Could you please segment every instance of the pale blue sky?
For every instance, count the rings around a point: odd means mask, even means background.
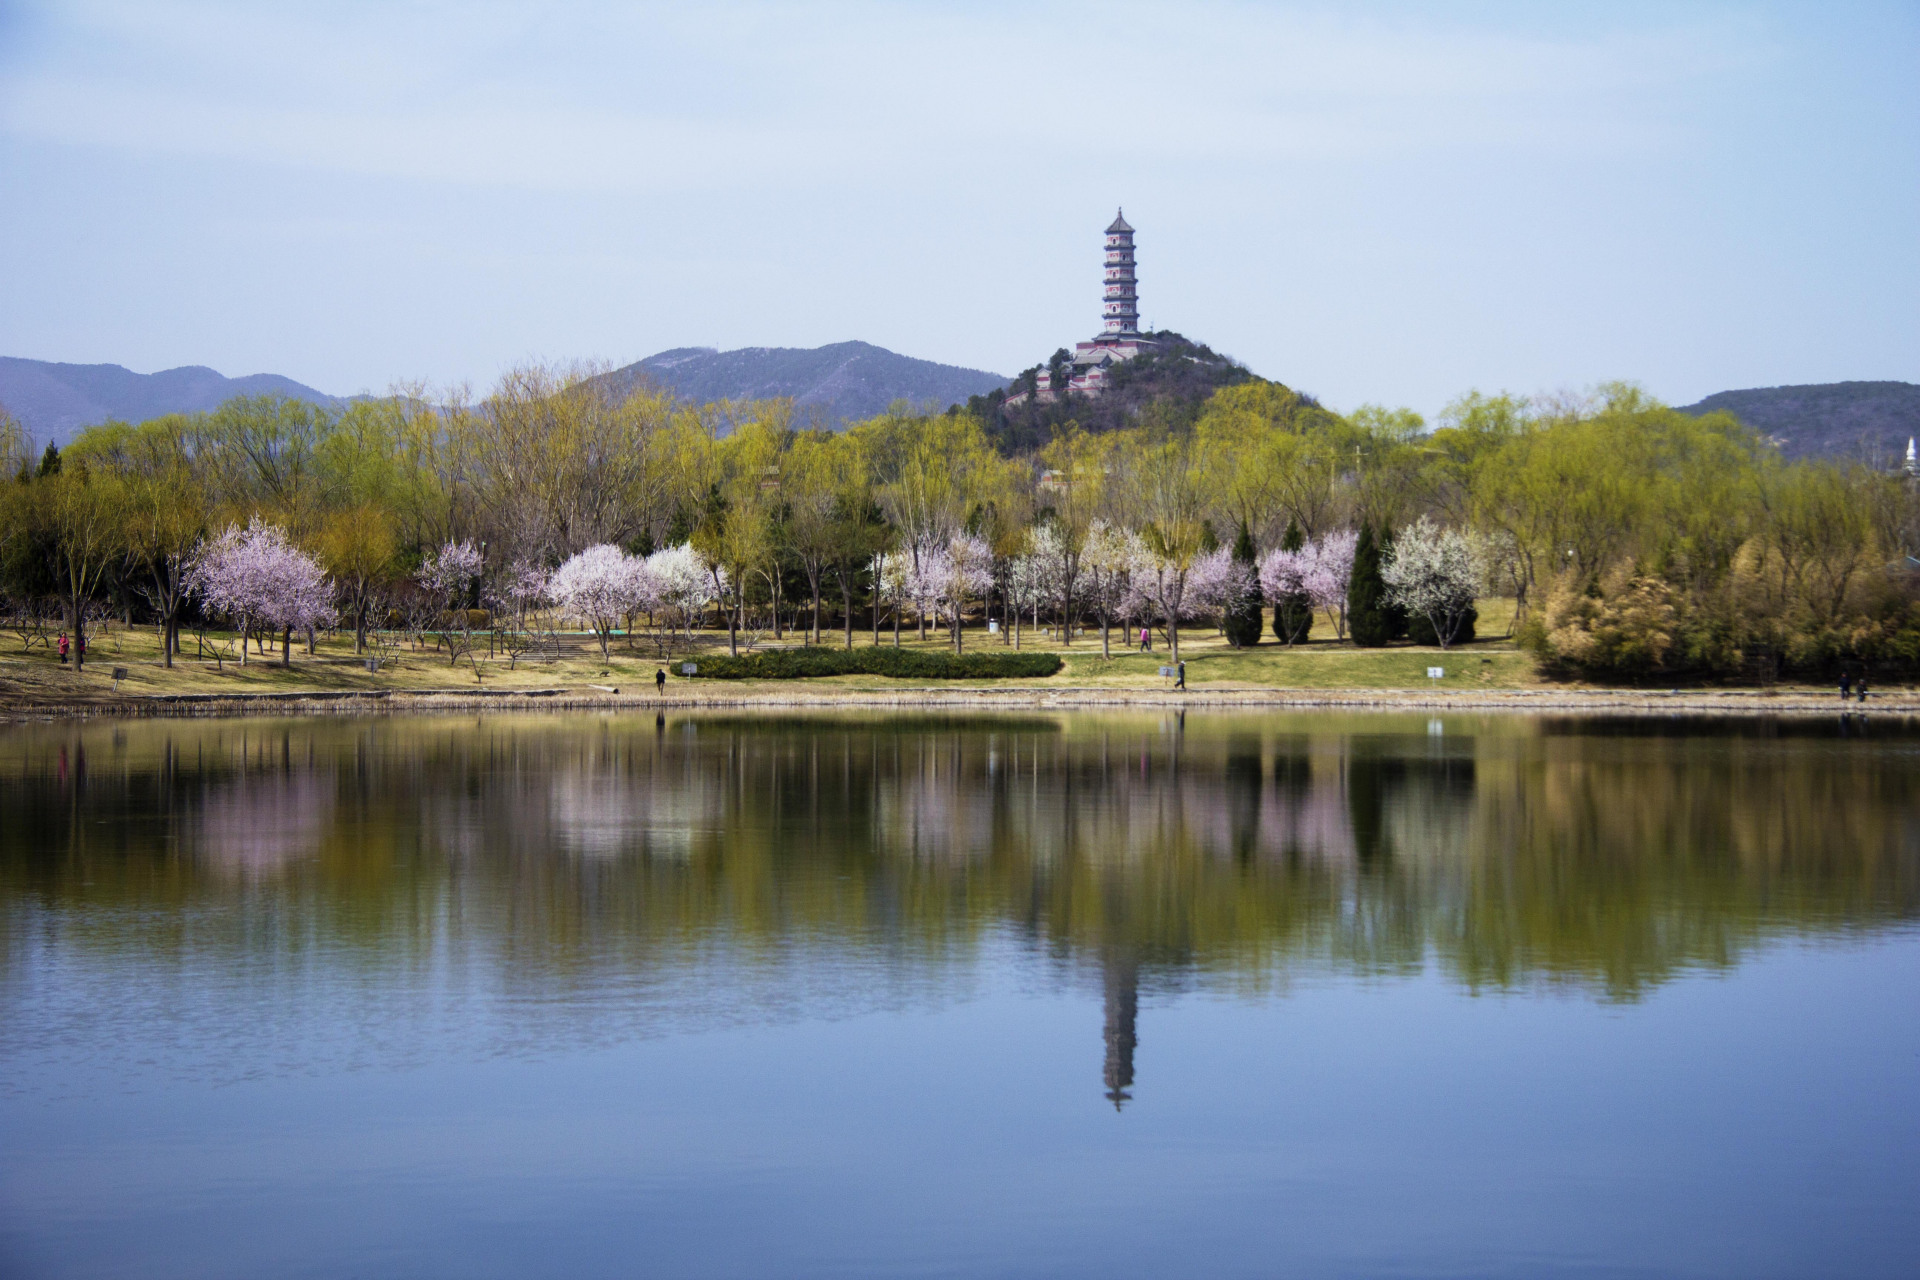
[[[1345,409],[1368,400],[1434,411],[1463,389],[1559,390],[1624,377],[1677,404],[1723,388],[1861,378],[1920,381],[1920,4],[1719,5],[847,4],[418,4],[0,3],[0,354],[156,368],[201,362],[229,374],[278,371],[334,393],[383,389],[396,379],[484,382],[524,358],[632,360],[673,345],[813,345],[857,337],[917,356],[1013,372],[1098,329],[1099,233],[1120,203],[1138,229],[1143,313]]]

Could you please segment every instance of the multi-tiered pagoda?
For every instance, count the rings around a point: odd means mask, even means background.
[[[1091,396],[1100,394],[1109,384],[1109,369],[1157,345],[1139,332],[1139,313],[1133,237],[1135,232],[1120,212],[1105,231],[1103,323],[1101,333],[1093,341],[1077,343],[1064,388],[1055,387],[1047,370],[1041,370],[1037,387],[1032,393],[1021,391],[1007,397],[1005,404],[1012,407],[1031,398],[1041,403],[1051,403],[1061,391],[1068,390]]]
[[[1103,323],[1101,334],[1091,342],[1077,343],[1068,389],[1090,395],[1099,394],[1108,384],[1108,371],[1116,364],[1132,358],[1153,344],[1140,335],[1133,227],[1127,223],[1121,210],[1105,232]]]
[[[1103,336],[1138,335],[1137,287],[1133,241],[1134,229],[1125,221],[1122,213],[1118,213],[1105,232],[1105,279]]]

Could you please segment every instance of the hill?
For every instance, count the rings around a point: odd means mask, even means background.
[[[20,420],[40,445],[50,440],[63,447],[79,429],[112,419],[139,421],[171,413],[210,410],[234,396],[272,393],[328,405],[338,404],[337,399],[280,375],[258,374],[229,379],[209,367],[187,366],[144,375],[113,364],[82,365],[0,357],[0,402]]]
[[[1898,381],[1856,381],[1722,391],[1680,410],[1695,415],[1717,410],[1729,411],[1747,425],[1774,439],[1787,458],[1824,457],[1857,459],[1878,466],[1894,466],[1903,456],[1909,437],[1920,436],[1920,386]]]
[[[713,348],[680,348],[659,353],[607,375],[621,386],[645,379],[691,402],[793,397],[800,416],[834,428],[882,413],[894,401],[905,400],[920,408],[938,410],[1007,385],[1002,375],[904,356],[864,342],[848,341],[810,349],[752,347],[723,352]]]
[[[1047,363],[1024,370],[1009,386],[971,399],[967,407],[979,417],[1004,452],[1018,452],[1041,448],[1069,419],[1091,432],[1108,431],[1141,422],[1151,413],[1167,426],[1183,426],[1196,418],[1207,399],[1219,388],[1258,380],[1246,367],[1174,332],[1162,331],[1147,335],[1157,346],[1137,357],[1112,366],[1107,389],[1095,397],[1064,390],[1071,353],[1061,348]],[[1027,398],[1009,406],[1008,398],[1033,392],[1043,376],[1060,389],[1050,401]]]

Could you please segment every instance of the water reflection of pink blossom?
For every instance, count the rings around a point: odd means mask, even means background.
[[[249,774],[207,788],[192,824],[192,849],[209,866],[248,877],[278,873],[292,861],[315,854],[334,823],[336,788],[331,774],[302,771],[297,773]]]

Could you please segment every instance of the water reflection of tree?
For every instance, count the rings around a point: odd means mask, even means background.
[[[1469,986],[1565,982],[1628,999],[1687,965],[1726,965],[1771,936],[1872,926],[1916,914],[1918,782],[1902,752],[1817,739],[1568,736],[1523,720],[1486,721],[1468,735],[1429,738],[1424,720],[1315,716],[1170,720],[1155,716],[993,720],[671,720],[663,731],[648,718],[325,721],[19,726],[0,734],[0,916],[102,903],[138,908],[90,923],[89,945],[170,951],[324,944],[351,960],[453,955],[530,994],[586,988],[612,972],[663,984],[724,945],[730,964],[796,973],[804,949],[828,947],[903,981],[975,955],[986,938],[1009,932],[1068,964],[1112,973],[1167,974],[1254,989],[1306,968],[1395,973],[1436,961]],[[246,900],[188,930],[165,908],[226,899],[233,865],[248,869]],[[1132,1069],[1114,1033],[1109,1090]],[[1134,996],[1113,1005],[1130,1027]]]

